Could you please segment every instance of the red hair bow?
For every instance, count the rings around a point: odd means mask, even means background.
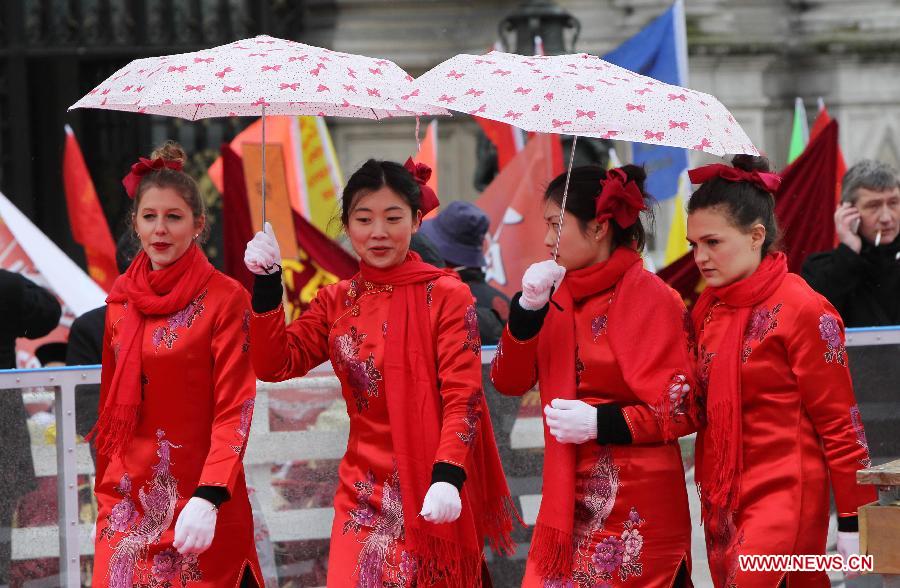
[[[404,167],[413,177],[420,187],[422,204],[421,209],[423,216],[435,209],[440,205],[439,199],[433,189],[426,185],[432,174],[432,170],[428,165],[421,163],[415,163],[411,157],[405,162]]]
[[[778,174],[774,173],[755,171],[747,171],[724,164],[712,164],[689,170],[688,174],[691,182],[695,184],[701,184],[718,177],[731,182],[749,182],[767,192],[774,194],[780,186],[782,179]]]
[[[640,212],[647,209],[642,192],[634,181],[633,182],[621,168],[615,168],[607,171],[607,177],[600,182],[601,190],[596,200],[596,218],[598,223],[611,218],[623,229],[630,227],[638,220]]]
[[[182,171],[184,165],[179,161],[157,158],[152,160],[142,157],[140,157],[138,162],[133,164],[129,173],[123,178],[122,183],[129,198],[134,198],[137,189],[143,176],[151,172],[163,169],[171,169],[177,171]]]

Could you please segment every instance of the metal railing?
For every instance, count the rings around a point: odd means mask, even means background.
[[[16,370],[0,370],[0,389],[3,393],[20,392],[24,388],[52,388],[54,396],[56,434],[55,438],[57,478],[59,563],[59,585],[69,588],[76,588],[81,585],[80,570],[80,542],[86,531],[79,523],[78,477],[79,473],[75,410],[75,387],[84,384],[100,384],[100,366],[74,366],[68,367]],[[875,328],[847,330],[847,347],[900,344],[900,327],[881,327]],[[513,428],[510,440],[513,446],[522,449],[540,449],[543,445],[540,417],[519,420]],[[250,443],[245,461],[252,470],[252,465],[274,460],[265,448],[271,445],[261,438],[269,435],[268,418],[261,414],[259,424],[254,417],[254,428],[258,434]],[[285,433],[273,433],[279,437],[277,445],[281,448],[276,452],[274,462],[289,458],[290,447],[281,436],[292,436]],[[330,364],[326,363],[312,371],[306,378],[335,377]],[[258,390],[263,397],[285,385],[258,383]],[[334,452],[335,439],[331,439],[322,458],[339,458],[342,451]],[[486,364],[492,360],[496,349],[493,345],[482,348],[482,362]],[[36,459],[35,464],[44,476],[50,474],[47,464],[38,464]],[[320,518],[327,513],[314,512]],[[273,527],[274,536],[281,534]],[[304,433],[295,433],[302,438]]]

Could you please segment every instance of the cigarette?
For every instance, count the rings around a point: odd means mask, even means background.
[[[879,230],[876,235],[875,241],[874,244],[877,248],[880,244],[881,239],[882,235],[882,231],[880,230]]]

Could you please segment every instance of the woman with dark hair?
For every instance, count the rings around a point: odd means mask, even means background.
[[[199,246],[206,232],[206,211],[195,181],[181,169],[186,155],[179,145],[169,142],[135,164],[122,183],[133,200],[132,225],[142,248],[116,282],[109,296],[103,345],[99,420],[89,435],[97,451],[95,493],[99,504],[92,585],[125,588],[133,586],[189,588],[262,585],[253,536],[253,525],[242,463],[255,397],[255,382],[248,352],[249,297],[239,283],[215,270]]]
[[[251,324],[252,358],[258,378],[275,382],[301,376],[330,358],[341,384],[350,420],[348,447],[340,464],[326,585],[365,588],[428,586],[467,588],[491,584],[483,568],[483,548],[485,536],[502,551],[509,551],[513,511],[482,389],[480,341],[472,294],[456,274],[425,264],[408,246],[424,215],[438,205],[436,194],[424,184],[430,171],[426,166],[369,160],[350,177],[342,195],[342,224],[360,261],[360,274],[320,290],[307,311],[286,328],[281,304],[280,251],[269,226],[248,244],[244,262],[256,276]]]
[[[829,586],[826,573],[741,570],[739,555],[825,554],[829,514],[828,483],[830,479],[838,512],[838,551],[845,556],[858,552],[857,507],[875,499],[872,488],[856,484],[856,471],[869,465],[867,445],[848,370],[842,321],[833,307],[798,276],[787,272],[786,256],[774,249],[778,238],[773,195],[781,179],[770,172],[766,159],[738,155],[731,166],[716,164],[689,171],[692,183],[701,185],[689,200],[687,236],[694,250],[694,258],[707,284],[691,315],[697,335],[698,375],[705,398],[705,424],[698,434],[696,476],[701,493],[702,513],[712,577],[717,587]]]
[[[560,227],[560,211],[566,175],[552,180],[545,193],[546,245],[551,252],[559,239],[558,259],[535,263],[523,275],[522,291],[513,298],[508,325],[498,346],[491,373],[494,385],[502,394],[521,395],[539,383],[546,424],[542,499],[522,586],[545,588],[591,588],[598,586],[659,587],[690,586],[690,522],[682,460],[677,438],[694,430],[691,406],[692,368],[684,306],[677,294],[643,267],[640,253],[646,237],[639,213],[648,209],[652,199],[644,192],[645,171],[630,165],[608,171],[596,165],[572,169],[565,209],[566,222]]]

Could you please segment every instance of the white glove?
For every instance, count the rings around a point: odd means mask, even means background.
[[[519,299],[519,304],[523,309],[532,311],[542,309],[549,301],[551,288],[559,285],[566,272],[565,268],[561,266],[551,259],[531,264],[522,277],[522,294]]]
[[[461,514],[461,501],[459,492],[455,486],[446,482],[435,482],[429,489],[425,496],[420,514],[426,521],[435,524],[454,522]]]
[[[550,404],[544,409],[546,423],[552,435],[561,443],[572,443],[579,444],[597,437],[597,408],[579,400],[557,399],[552,400]]]
[[[207,500],[199,497],[192,497],[185,506],[179,515],[176,524],[173,545],[181,554],[200,554],[209,548],[213,540],[217,518],[217,508]]]
[[[837,536],[837,551],[844,559],[845,566],[847,564],[847,560],[850,555],[858,555],[860,550],[859,543],[859,532],[842,532],[838,531]],[[860,575],[858,572],[845,572],[845,578],[854,578]]]
[[[253,238],[247,245],[244,258],[245,264],[249,271],[257,275],[266,275],[272,272],[272,268],[281,261],[281,256],[279,246],[270,223],[265,222],[264,232],[257,232]]]

